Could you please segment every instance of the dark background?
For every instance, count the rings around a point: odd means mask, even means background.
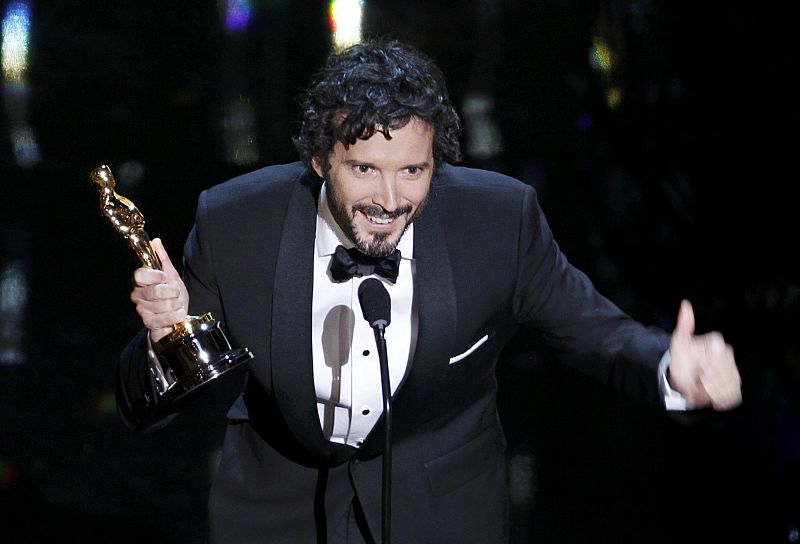
[[[735,349],[744,384],[745,404],[734,412],[678,419],[630,403],[554,362],[533,336],[516,338],[499,368],[502,416],[508,432],[514,542],[794,542],[800,538],[800,420],[798,416],[800,279],[796,270],[798,213],[789,131],[796,126],[792,19],[788,2],[733,3],[650,0],[587,1],[437,0],[400,2],[366,0],[364,26],[366,35],[394,35],[431,53],[445,72],[465,123],[465,164],[503,171],[535,186],[562,249],[608,296],[639,320],[671,330],[681,297],[694,302],[698,332],[720,330]],[[139,436],[123,428],[112,401],[118,353],[140,326],[128,298],[134,256],[100,215],[88,172],[104,162],[115,170],[119,190],[145,212],[148,233],[163,238],[174,259],[180,254],[200,190],[258,166],[295,159],[290,143],[296,112],[294,97],[332,47],[325,1],[252,0],[248,27],[235,31],[225,28],[223,2],[131,0],[0,2],[5,22],[20,10],[30,15],[28,65],[20,79],[4,74],[0,155],[0,541],[39,542],[68,536],[79,542],[202,542],[206,495],[233,386],[223,383],[163,431]],[[494,127],[502,145],[482,154],[473,144],[492,142],[480,130]],[[492,99],[484,118],[472,113],[475,95]],[[599,43],[614,62],[604,71],[595,60]],[[606,98],[616,88],[618,103]]]

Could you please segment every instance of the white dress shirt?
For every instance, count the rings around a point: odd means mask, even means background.
[[[383,410],[383,405],[379,361],[373,330],[363,317],[358,298],[358,287],[365,278],[358,277],[339,283],[332,281],[329,270],[331,260],[338,244],[350,249],[354,246],[332,217],[323,184],[319,200],[316,229],[312,308],[313,369],[319,419],[325,438],[331,441],[358,447],[375,425]],[[372,275],[383,282],[391,297],[391,323],[385,330],[391,390],[394,393],[404,376],[413,355],[417,330],[417,314],[414,301],[413,223],[402,236],[397,247],[402,252],[397,283]]]

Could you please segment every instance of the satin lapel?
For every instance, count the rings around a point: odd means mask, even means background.
[[[456,314],[455,287],[435,186],[431,190],[425,212],[414,222],[414,246],[415,272],[414,293],[418,314],[418,334],[414,356],[405,378],[393,397],[393,421],[394,437],[411,432],[419,423],[433,416],[431,402],[444,392],[443,383],[447,376],[448,364],[455,336]],[[360,449],[358,457],[370,458],[382,452],[385,433],[383,415]],[[380,518],[380,501],[374,500],[364,504],[374,534],[380,534],[380,526],[374,522]],[[378,498],[374,488],[369,486],[366,479],[353,479],[359,496]]]
[[[322,457],[328,455],[318,417],[313,374],[312,343],[311,335],[312,325],[313,258],[315,235],[316,201],[319,191],[318,185],[306,177],[301,179],[289,200],[276,267],[272,312],[271,363],[274,392],[280,411],[296,439],[312,453]]]
[[[414,222],[414,245],[415,273],[414,294],[418,311],[418,333],[415,353],[405,378],[393,397],[393,427],[400,432],[411,430],[420,419],[427,417],[425,410],[442,390],[441,384],[446,378],[448,363],[455,335],[456,309],[454,281],[435,189],[432,188],[424,213]],[[362,448],[362,455],[371,456],[382,450],[384,430],[382,416]]]
[[[454,341],[457,311],[453,275],[436,190],[433,186],[424,213],[415,221],[414,232],[415,283],[414,292],[418,313],[418,336],[414,355],[409,373],[401,391],[398,391],[397,405],[398,409],[405,405],[412,407],[426,405],[425,399],[436,398],[439,383],[445,379],[452,345]],[[405,413],[413,417],[413,409]],[[398,412],[396,417],[401,418],[404,414]]]

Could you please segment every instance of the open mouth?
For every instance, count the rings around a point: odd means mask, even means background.
[[[369,225],[379,228],[390,228],[398,219],[407,215],[408,211],[405,209],[397,210],[391,213],[388,213],[374,209],[362,209],[364,208],[356,210],[365,220]]]
[[[403,206],[391,212],[387,212],[379,207],[373,206],[356,206],[353,211],[358,213],[365,219],[368,224],[378,227],[389,227],[399,218],[408,216],[412,211],[412,206]]]
[[[393,217],[384,217],[367,215],[365,214],[369,222],[379,225],[387,225],[393,222],[395,218]]]

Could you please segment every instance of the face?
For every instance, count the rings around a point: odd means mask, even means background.
[[[329,205],[333,216],[339,226],[361,252],[374,257],[386,256],[395,249],[403,233],[423,207],[429,190],[433,171],[433,157],[432,153],[433,131],[427,123],[413,119],[403,127],[390,132],[391,139],[387,140],[382,133],[377,132],[367,140],[359,140],[347,148],[340,142],[336,143],[330,156],[330,169],[326,177]],[[318,175],[325,177],[317,159],[311,162]]]

